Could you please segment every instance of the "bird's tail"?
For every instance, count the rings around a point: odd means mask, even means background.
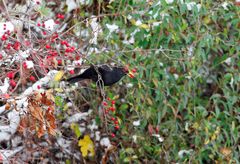
[[[83,80],[85,79],[77,76],[76,76],[68,79],[67,78],[67,82],[71,83],[75,83],[79,81]]]

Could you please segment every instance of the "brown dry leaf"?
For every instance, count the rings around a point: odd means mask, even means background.
[[[32,132],[35,130],[35,126],[36,122],[34,118],[26,116],[25,116],[21,118],[20,123],[18,127],[18,131],[23,134],[25,132],[28,130]]]
[[[28,121],[27,117],[22,117],[24,118],[21,118],[18,128],[18,130],[20,133],[24,133],[24,131],[27,127],[28,123]]]
[[[56,134],[55,129],[56,129],[55,118],[52,112],[48,110],[47,109],[46,116],[46,120],[48,124],[47,126],[48,132],[49,134],[54,135]]]
[[[232,152],[233,151],[229,148],[223,147],[225,148],[221,148],[220,151],[224,156],[229,156]]]
[[[32,116],[36,118],[38,120],[42,122],[44,121],[43,113],[42,109],[38,106],[34,105],[35,106],[29,105],[29,110]]]
[[[42,97],[40,93],[41,92],[34,92],[31,98],[31,100],[36,100],[34,101],[40,102],[42,98]]]
[[[41,99],[41,103],[47,106],[53,105],[52,101],[47,98],[46,92],[42,93],[41,94],[42,98]]]
[[[43,93],[34,92],[28,99],[28,110],[30,114],[22,118],[21,119],[19,128],[19,132],[23,132],[22,133],[28,129],[32,132],[36,132],[36,133],[39,138],[43,136],[46,132],[51,135],[55,135],[56,134],[56,130],[55,117],[53,113],[54,109],[54,101],[51,99],[54,99],[51,89],[47,92]]]
[[[36,129],[38,137],[39,138],[43,136],[45,134],[45,130],[44,125],[43,123],[40,123],[38,127]]]

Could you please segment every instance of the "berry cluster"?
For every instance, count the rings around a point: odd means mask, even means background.
[[[103,111],[106,116],[107,116],[106,119],[107,117],[107,122],[108,122],[112,130],[111,137],[113,137],[113,139],[116,135],[116,133],[120,128],[118,119],[116,115],[116,107],[115,102],[116,104],[115,100],[113,100],[109,98],[107,98],[107,100],[102,102],[103,107]]]
[[[40,21],[36,23],[35,28],[39,30],[36,34],[34,30],[30,31],[32,33],[31,36],[36,36],[43,35],[40,37],[33,37],[29,38],[29,33],[22,32],[19,38],[19,32],[14,31],[14,26],[11,22],[7,22],[2,25],[0,30],[4,32],[0,37],[0,43],[2,48],[0,52],[0,57],[1,67],[6,66],[0,71],[4,76],[0,80],[4,80],[5,76],[10,79],[9,83],[11,87],[10,91],[15,92],[17,86],[23,86],[29,82],[34,82],[38,80],[36,78],[46,74],[49,70],[54,69],[61,69],[66,68],[70,74],[74,74],[74,70],[71,66],[71,70],[65,66],[67,62],[68,66],[71,62],[74,65],[80,65],[82,56],[76,53],[76,47],[66,40],[65,39],[63,34],[60,35],[56,32],[52,32],[53,29],[49,28],[53,25],[58,28],[57,24],[60,24],[65,18],[64,14],[59,13],[55,15],[55,20],[45,21]],[[36,0],[35,3],[40,6],[40,1]],[[8,64],[9,61],[13,64]],[[41,89],[41,86],[37,87]]]

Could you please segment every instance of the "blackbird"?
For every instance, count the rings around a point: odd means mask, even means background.
[[[104,86],[110,86],[117,82],[124,76],[129,72],[123,67],[111,67],[107,65],[94,66],[92,65],[81,74],[73,77],[72,77],[66,80],[70,83],[73,83],[87,79],[90,79],[96,82],[99,80],[99,74],[104,84]],[[98,71],[98,72],[96,71],[97,69]]]

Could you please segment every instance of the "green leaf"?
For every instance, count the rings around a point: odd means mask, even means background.
[[[77,124],[73,123],[71,124],[71,128],[74,132],[78,139],[81,135],[81,131],[80,133],[79,126]]]
[[[119,110],[124,110],[128,109],[129,105],[127,104],[122,104],[119,108]]]

